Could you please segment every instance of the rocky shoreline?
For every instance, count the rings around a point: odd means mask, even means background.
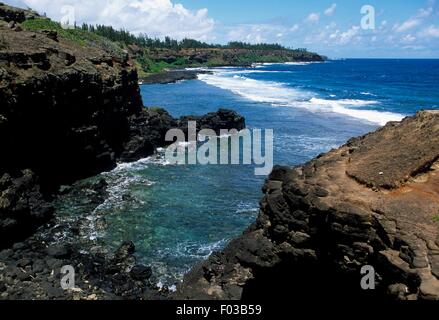
[[[117,300],[121,299],[140,300],[155,300],[166,299],[169,293],[166,287],[158,288],[156,284],[151,281],[152,271],[150,267],[136,263],[134,244],[129,241],[123,242],[115,252],[108,252],[96,242],[88,239],[84,239],[80,231],[81,225],[91,223],[84,217],[79,217],[71,223],[56,215],[53,219],[48,222],[30,237],[0,252],[0,299],[7,300]],[[62,194],[68,194],[72,197],[80,197],[90,213],[108,198],[107,189],[107,183],[102,178],[94,182],[80,182],[68,187],[63,187]],[[61,289],[61,268],[66,265],[75,267],[75,287],[67,290]]]
[[[360,299],[439,300],[439,111],[421,111],[416,116],[407,118],[400,123],[390,123],[378,131],[359,138],[352,139],[345,145],[298,167],[277,167],[268,178],[263,189],[265,194],[257,221],[243,235],[232,241],[224,251],[215,254],[187,274],[175,297],[181,299],[285,299],[285,289],[289,292],[288,299],[312,300],[323,295],[344,300]],[[360,282],[362,278],[361,269],[365,266],[372,266],[376,273],[376,289],[367,291],[361,289]]]
[[[140,78],[140,84],[166,84],[175,83],[180,81],[191,80],[196,80],[199,74],[211,73],[210,71],[202,70],[171,70],[149,75],[145,77]]]
[[[57,224],[57,213],[53,204],[59,193],[77,192],[77,196],[87,201],[91,211],[105,200],[105,180],[93,185],[76,185],[75,181],[114,169],[119,162],[133,162],[154,154],[157,148],[166,146],[165,135],[169,129],[186,128],[188,119],[198,121],[199,128],[234,128],[239,130],[245,127],[245,119],[231,110],[222,110],[202,116],[188,116],[177,120],[161,108],[144,108],[140,94],[137,72],[128,55],[119,55],[92,45],[79,45],[60,36],[57,32],[45,30],[29,31],[19,25],[28,19],[35,19],[38,15],[31,11],[17,9],[0,4],[0,30],[1,34],[0,59],[0,139],[3,156],[0,160],[0,299],[115,299],[119,297],[134,299],[157,299],[161,295],[149,281],[150,269],[146,266],[137,265],[133,255],[135,247],[128,241],[115,253],[102,252],[100,248],[84,248],[74,241],[75,228],[63,223]],[[60,289],[60,267],[67,264],[77,267],[77,290],[71,292]],[[59,234],[67,231],[73,234],[73,241],[59,239]]]

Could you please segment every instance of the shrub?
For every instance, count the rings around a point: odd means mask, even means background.
[[[8,46],[6,41],[3,35],[0,35],[0,50],[2,49],[6,49]]]

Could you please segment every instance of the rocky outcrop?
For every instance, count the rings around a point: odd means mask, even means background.
[[[44,198],[40,191],[37,177],[29,170],[25,170],[15,177],[12,177],[6,173],[0,179],[0,247],[11,245],[16,238],[24,238],[36,230],[38,226],[49,220],[53,214],[53,206],[48,202]]]
[[[210,257],[208,261],[199,265],[187,275],[177,294],[180,299],[239,299],[253,298],[264,299],[285,298],[285,291],[289,292],[288,299],[314,299],[321,296],[343,299],[365,298],[374,299],[390,298],[404,300],[427,299],[439,300],[439,111],[422,111],[415,116],[404,120],[400,123],[390,123],[378,131],[350,141],[340,148],[318,157],[305,165],[293,168],[285,167],[276,167],[266,182],[263,190],[265,194],[258,219],[243,235],[232,241],[225,250]],[[362,290],[360,283],[363,276],[360,271],[363,266],[372,266],[376,273],[376,290]]]
[[[140,95],[136,70],[126,57],[109,56],[107,52],[92,46],[81,46],[57,36],[54,32],[17,31],[3,24],[0,28],[4,42],[4,48],[0,50],[0,127],[1,151],[3,156],[0,160],[0,171],[12,173],[18,169],[30,168],[40,179],[45,190],[113,168],[123,149],[123,145],[129,135],[129,116],[142,112],[143,103]]]
[[[238,114],[234,111],[226,109],[220,109],[216,112],[212,112],[207,114],[203,116],[184,116],[179,119],[176,125],[187,134],[189,122],[196,122],[196,127],[197,131],[205,129],[210,129],[215,131],[218,136],[221,134],[221,129],[235,129],[239,131],[246,128],[245,118]]]
[[[5,5],[4,3],[0,2],[0,20],[3,20],[7,22],[11,22],[12,21],[20,23],[28,19],[34,19],[35,17],[39,17],[38,13],[35,12],[31,10],[24,10]]]
[[[174,119],[168,112],[160,108],[146,108],[140,113],[129,118],[130,134],[125,144],[122,154],[118,157],[121,162],[130,162],[135,161],[153,154],[156,148],[165,146],[173,142],[165,141],[167,131],[171,129],[179,129],[186,133],[187,138],[188,122],[191,121],[196,122],[196,128],[197,132],[204,129],[212,129],[220,136],[220,129],[232,129],[241,130],[245,128],[245,119],[234,111],[226,109],[220,109],[216,112],[212,112],[202,116],[184,116],[178,119]]]

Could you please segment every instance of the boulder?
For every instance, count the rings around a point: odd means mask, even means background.
[[[4,174],[0,181],[0,249],[5,247],[17,241],[22,240],[31,234],[43,223],[49,220],[53,214],[53,207],[50,203],[46,201],[40,190],[38,179],[32,171],[28,170],[23,170],[22,172],[12,176],[8,174]]]
[[[148,280],[152,275],[152,269],[149,267],[141,265],[136,265],[131,269],[130,274],[133,279],[141,281]]]
[[[46,250],[48,256],[58,259],[61,259],[69,257],[71,253],[71,250],[69,246],[67,245],[53,245],[49,247]]]

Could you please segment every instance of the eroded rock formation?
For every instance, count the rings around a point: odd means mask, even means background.
[[[178,298],[197,299],[285,298],[285,292],[289,293],[287,298],[315,298],[321,296],[337,298],[358,298],[439,299],[439,134],[439,111],[421,111],[414,117],[408,118],[399,123],[390,123],[376,132],[351,140],[345,145],[296,168],[276,167],[265,184],[259,219],[243,235],[232,241],[224,251],[214,255],[187,275],[177,294]],[[361,277],[360,268],[367,265],[373,266],[376,272],[376,290],[365,291],[360,288]]]

